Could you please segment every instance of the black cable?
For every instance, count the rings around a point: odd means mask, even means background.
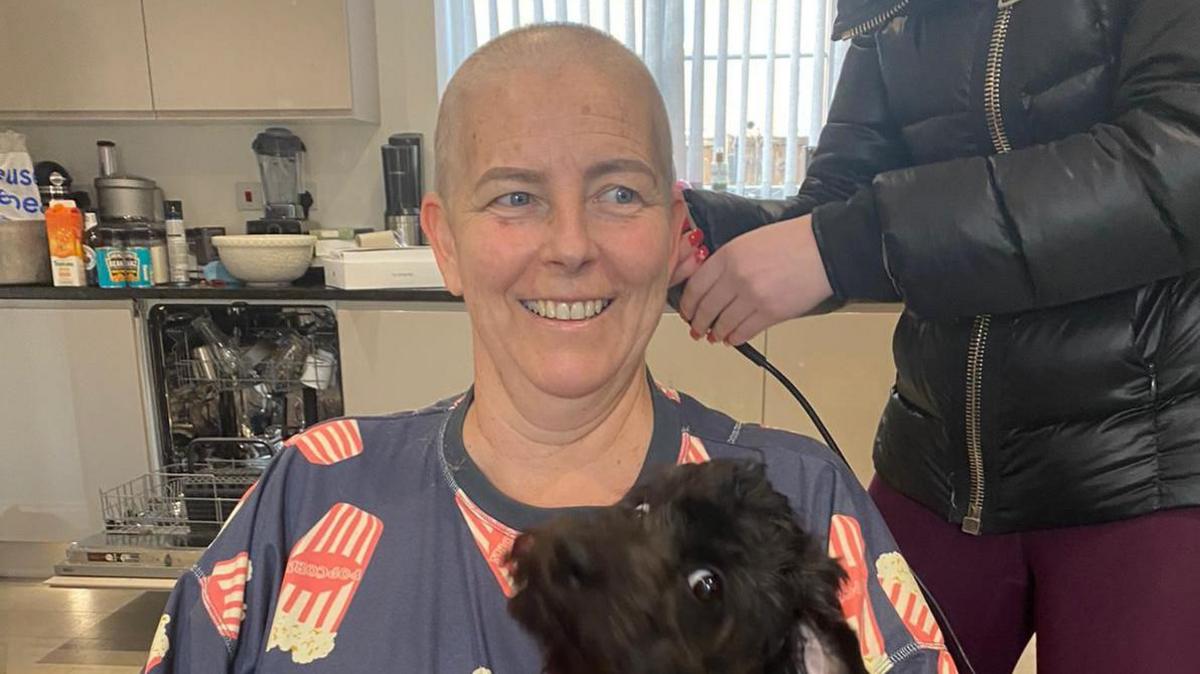
[[[818,431],[826,445],[850,468],[849,461],[845,456],[813,406],[798,388],[760,352],[749,344],[743,344],[735,347],[743,356],[769,373],[794,397],[804,410]],[[683,290],[683,285],[678,285],[669,289],[667,303],[678,312]]]
[[[749,344],[743,344],[735,347],[741,354],[773,376],[796,400],[807,414],[828,447],[850,468],[849,462],[845,456],[813,406],[800,390],[760,352]]]

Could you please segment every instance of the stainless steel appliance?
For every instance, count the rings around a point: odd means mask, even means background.
[[[338,358],[338,334],[334,310],[328,306],[303,304],[150,302],[142,313],[148,334],[148,357],[153,380],[151,399],[157,421],[159,444],[158,468],[101,493],[105,530],[71,545],[56,572],[65,576],[174,577],[195,562],[229,516],[237,502],[281,447],[285,439],[316,423],[344,414]]]
[[[264,218],[247,222],[247,232],[251,234],[300,234],[312,203],[311,195],[303,187],[303,168],[306,149],[301,139],[286,128],[272,127],[258,134],[252,144],[259,168],[263,188]]]
[[[126,222],[162,222],[164,218],[163,207],[163,192],[152,179],[120,173],[116,147],[112,141],[97,141],[99,176],[94,180],[99,208],[98,213],[100,220],[111,223]]]
[[[397,242],[402,246],[423,245],[423,240],[419,221],[421,199],[423,192],[422,163],[422,135],[418,133],[403,133],[390,136],[388,144],[381,147],[386,202],[385,221],[386,228],[395,232]]]

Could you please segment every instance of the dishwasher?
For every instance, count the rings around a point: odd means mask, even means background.
[[[195,563],[288,437],[314,424],[344,414],[336,314],[331,306],[304,304],[169,302],[145,302],[139,312],[144,325],[148,381],[144,382],[157,448],[150,471],[99,493],[104,530],[69,545],[65,559],[55,569],[59,577],[173,579]]]

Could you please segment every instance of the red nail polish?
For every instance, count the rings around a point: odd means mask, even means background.
[[[717,340],[713,334],[709,333],[707,336],[707,340],[711,343],[716,343]]]
[[[702,336],[693,329],[689,331],[690,337],[694,340],[699,340],[700,338]]]
[[[702,245],[695,251],[695,259],[699,262],[704,262],[707,258],[709,256],[709,252],[706,246]]]
[[[703,242],[704,236],[702,231],[698,229],[693,229],[688,233],[687,238],[688,243],[693,247],[697,247]]]

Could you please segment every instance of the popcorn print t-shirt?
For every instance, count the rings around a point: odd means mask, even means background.
[[[464,449],[462,429],[471,394],[426,409],[394,416],[337,420],[318,425],[293,438],[245,497],[199,563],[180,577],[154,636],[145,673],[328,673],[533,674],[542,671],[538,648],[505,611],[511,585],[504,561],[519,532],[572,509],[538,509],[510,499],[489,483]],[[807,531],[825,540],[850,577],[841,594],[842,608],[859,636],[863,659],[871,672],[955,672],[941,633],[912,575],[864,490],[840,460],[821,444],[798,435],[735,422],[676,392],[653,385],[654,429],[642,476],[663,465],[730,458],[762,460],[774,487],[789,497]]]

